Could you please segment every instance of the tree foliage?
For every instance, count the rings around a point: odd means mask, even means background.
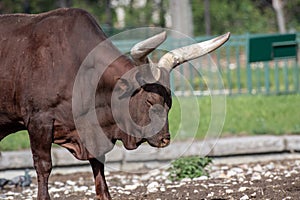
[[[125,10],[125,26],[130,28],[146,26],[156,26],[165,27],[166,23],[165,15],[168,13],[169,0],[146,0],[142,1],[138,0],[0,0],[0,13],[38,13],[48,11],[60,7],[76,7],[85,9],[94,15],[102,26],[107,27],[113,26],[118,23],[115,11],[116,7],[111,5],[112,2]],[[229,31],[235,34],[239,34],[247,32],[252,33],[264,33],[277,32],[276,14],[272,6],[272,0],[244,0],[240,1],[224,0],[209,0],[210,9],[209,9],[211,25],[211,35],[220,34]],[[284,4],[284,13],[286,20],[286,26],[288,31],[300,31],[300,0],[282,0]],[[192,6],[194,26],[194,35],[205,35],[204,0],[189,0]]]

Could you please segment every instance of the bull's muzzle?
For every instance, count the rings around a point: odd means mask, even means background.
[[[152,146],[154,147],[161,148],[168,146],[170,143],[171,137],[170,139],[170,135],[168,132],[167,134],[161,135],[156,135],[150,138],[147,138],[147,142]]]
[[[170,138],[171,140],[170,135],[169,133],[168,135],[164,137],[161,139],[161,143],[159,147],[162,148],[168,146],[170,143]]]

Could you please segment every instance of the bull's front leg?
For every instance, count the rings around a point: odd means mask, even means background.
[[[105,156],[103,156],[101,160],[100,158],[100,161],[95,158],[88,161],[90,162],[93,172],[95,181],[96,199],[103,200],[111,200],[111,197],[109,193],[105,178],[104,173],[104,166]]]
[[[52,127],[52,122],[47,123],[43,120],[31,120],[28,129],[30,141],[34,164],[35,169],[37,174],[38,188],[38,193],[37,200],[51,200],[48,192],[48,179],[52,169],[51,152],[52,139],[53,137],[52,131],[53,125]]]

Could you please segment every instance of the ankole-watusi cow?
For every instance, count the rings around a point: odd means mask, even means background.
[[[185,62],[204,55],[216,49],[229,39],[229,33],[208,41],[176,49],[164,55],[157,64],[152,63],[147,55],[157,48],[166,38],[165,31],[135,45],[132,49],[129,56],[122,55],[118,50],[107,38],[93,17],[86,11],[79,9],[60,9],[49,12],[35,15],[19,14],[0,15],[0,140],[10,134],[20,130],[28,130],[31,148],[38,181],[38,200],[50,199],[48,191],[48,178],[52,169],[51,158],[51,144],[55,143],[67,149],[77,158],[83,160],[89,160],[94,174],[97,199],[111,199],[104,176],[104,154],[110,150],[117,140],[121,140],[127,149],[136,149],[141,143],[146,142],[155,147],[166,147],[170,142],[170,136],[168,128],[168,112],[171,107],[171,93],[169,89],[169,74],[173,68]],[[85,99],[84,92],[79,94],[75,102],[74,97],[74,90],[85,91],[84,85],[76,85],[75,81],[82,64],[86,66],[87,71],[92,70],[99,70],[103,72],[97,83],[93,99],[97,122],[102,132],[98,137],[82,136],[85,132],[84,128],[89,126],[82,125],[79,129],[75,123],[76,118],[81,119],[90,112],[84,108],[88,102],[81,102],[77,100]],[[105,45],[100,50],[90,54],[97,45],[105,41]],[[94,141],[96,145],[90,149],[87,145],[93,145]],[[101,149],[93,151],[95,147]]]

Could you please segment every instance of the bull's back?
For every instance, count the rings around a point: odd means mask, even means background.
[[[71,97],[74,80],[81,63],[88,53],[105,37],[101,30],[92,17],[87,12],[77,9],[60,9],[51,12],[35,15],[16,14],[0,16],[0,135],[2,130],[7,128],[7,124],[17,123],[26,124],[25,120],[35,113],[40,112],[59,112],[59,109],[71,113]]]

